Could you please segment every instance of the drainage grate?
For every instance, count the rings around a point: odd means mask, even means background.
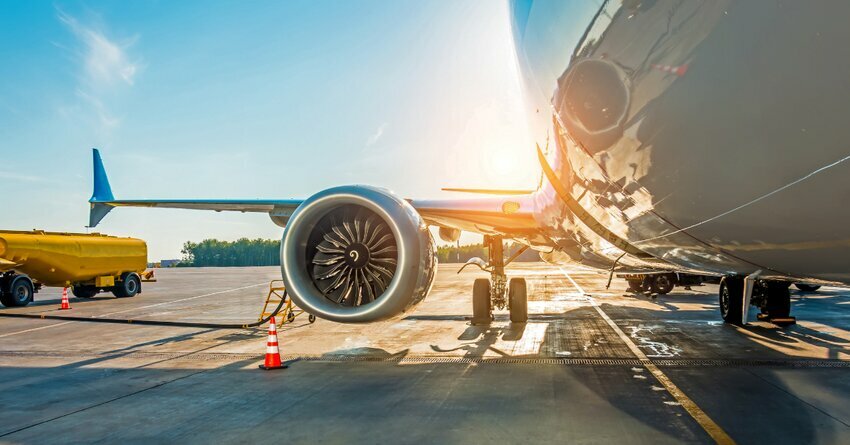
[[[651,363],[659,367],[672,368],[732,368],[755,367],[795,368],[850,368],[850,360],[822,359],[708,359],[697,358],[691,359],[655,359],[644,361],[638,359],[614,358],[568,358],[546,357],[505,357],[491,358],[423,355],[417,356],[402,356],[348,355],[283,355],[283,359],[289,361],[332,362],[363,362],[405,364],[465,364],[488,365],[511,364],[530,365],[577,366],[641,366],[645,363]],[[140,351],[106,353],[90,351],[0,351],[0,357],[58,358],[81,359],[121,359],[170,360],[182,358],[205,361],[226,361],[259,360],[263,359],[263,354],[237,353],[150,352]]]

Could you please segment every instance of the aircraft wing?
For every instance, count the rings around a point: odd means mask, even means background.
[[[408,200],[411,204],[425,220],[428,224],[459,229],[465,231],[483,234],[497,235],[504,235],[508,237],[526,237],[538,232],[538,226],[533,217],[531,195],[521,195],[519,196],[497,196],[468,199]]]
[[[509,192],[501,196],[490,196],[473,199],[408,200],[428,224],[485,234],[497,234],[510,236],[525,236],[536,231],[536,225],[533,218],[531,197],[527,194],[523,195]],[[100,153],[97,149],[93,149],[94,192],[90,200],[90,210],[89,227],[95,227],[114,207],[149,207],[225,211],[268,213],[276,224],[283,226],[298,206],[302,203],[304,199],[286,199],[280,200],[258,199],[229,199],[225,200],[209,199],[190,200],[186,199],[173,199],[151,200],[146,199],[128,200],[115,199],[112,192]],[[476,193],[489,192],[499,193],[498,191],[469,190]]]
[[[94,191],[90,201],[90,210],[89,227],[95,227],[114,207],[150,207],[203,210],[224,211],[253,212],[269,213],[273,220],[277,217],[288,218],[303,201],[298,199],[271,200],[263,199],[228,200],[206,199],[195,200],[175,199],[151,200],[120,200],[114,198],[99,151],[93,148]]]

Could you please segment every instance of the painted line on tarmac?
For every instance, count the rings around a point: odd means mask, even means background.
[[[562,272],[579,292],[586,296],[591,305],[604,320],[615,332],[618,336],[641,362],[644,367],[660,382],[671,396],[679,403],[715,442],[719,444],[735,444],[734,440],[690,398],[673,383],[671,379],[659,369],[601,308],[593,297],[586,293],[565,270],[561,269]]]
[[[562,272],[576,289],[577,289],[579,293],[586,296],[586,293],[582,287],[571,277],[569,273],[568,273],[563,269],[561,269]]]
[[[118,314],[161,306],[181,302],[188,301],[211,296],[252,288],[267,284],[267,282],[263,282],[261,283],[215,292],[205,294],[176,300],[153,304],[135,308],[118,311],[92,316],[92,319],[102,318]],[[72,321],[68,321],[50,325],[27,329],[4,334],[0,334],[0,338],[12,336],[45,329],[56,327],[72,323]]]
[[[73,322],[67,321],[68,322],[63,322],[50,325],[33,328],[28,329],[0,335],[0,338],[2,338],[20,334],[41,330],[68,324]]]
[[[212,296],[251,288],[269,284],[266,282],[261,282],[261,283],[215,292],[205,294],[171,301],[163,302],[135,308],[112,312],[105,314],[94,316],[91,318],[99,318],[111,316],[117,314],[135,311],[181,302]]]

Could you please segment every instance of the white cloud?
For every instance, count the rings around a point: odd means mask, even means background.
[[[104,104],[100,99],[79,89],[76,92],[78,97],[86,102],[93,110],[102,127],[107,128],[111,128],[117,126],[120,122],[120,118],[113,116]]]
[[[378,142],[379,139],[383,136],[384,132],[388,125],[388,123],[384,122],[377,128],[376,132],[369,137],[366,142],[366,147],[371,146]]]
[[[111,86],[119,82],[132,86],[134,82],[134,78],[140,67],[139,62],[130,60],[126,50],[135,42],[135,38],[123,43],[119,43],[108,38],[103,32],[82,24],[75,18],[58,9],[58,18],[74,35],[82,45],[82,50],[80,54],[88,81],[95,87]]]
[[[16,173],[0,171],[0,179],[12,181],[33,182],[48,182],[47,178],[36,176]]]

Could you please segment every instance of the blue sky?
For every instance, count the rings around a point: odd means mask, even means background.
[[[537,182],[533,145],[529,142],[505,4],[495,1],[304,1],[264,2],[162,1],[54,2],[6,0],[0,6],[0,176],[7,198],[0,212],[0,229],[84,231],[91,191],[91,147],[101,148],[115,195],[120,198],[305,198],[323,188],[342,184],[363,183],[386,186],[407,197],[445,197],[444,186],[532,188]],[[280,237],[282,231],[263,214],[252,215],[152,209],[117,209],[98,226],[98,231],[147,239],[152,260],[178,257],[182,242],[207,238]]]

